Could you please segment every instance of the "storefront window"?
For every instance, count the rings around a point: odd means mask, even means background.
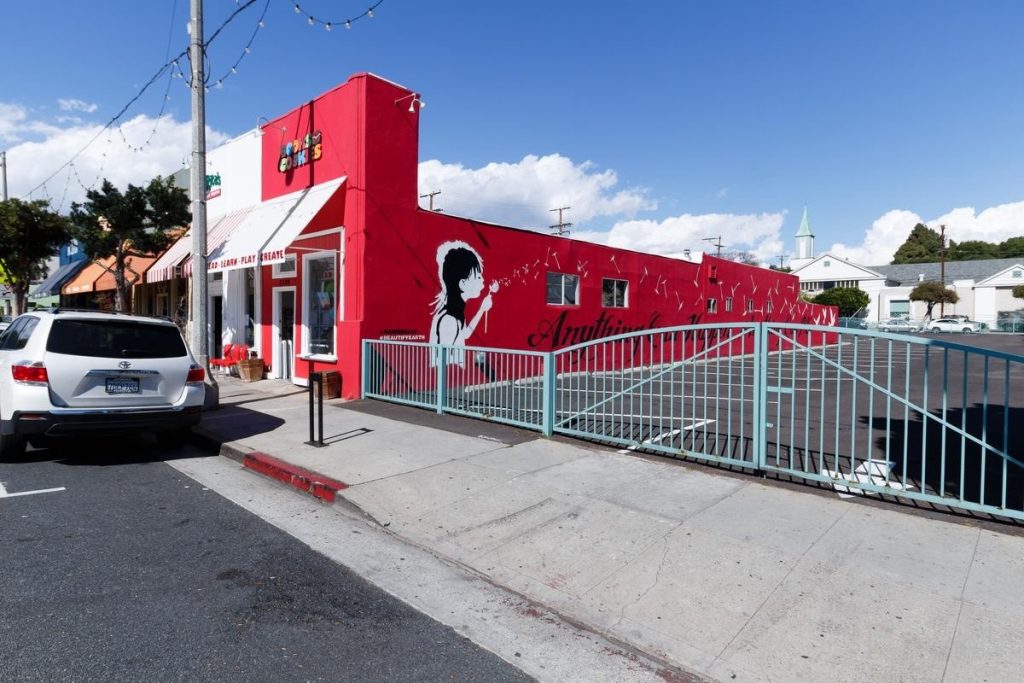
[[[305,261],[304,282],[306,305],[306,326],[308,333],[306,344],[307,354],[333,356],[335,352],[335,321],[336,317],[335,280],[335,258],[333,254],[307,257]]]

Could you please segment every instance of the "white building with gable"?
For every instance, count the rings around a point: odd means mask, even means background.
[[[1010,329],[1015,320],[1019,330],[1024,321],[1024,301],[1012,297],[1013,286],[1024,284],[1024,257],[965,261],[948,261],[944,264],[932,263],[864,266],[826,252],[818,256],[814,255],[812,234],[805,208],[801,223],[796,235],[796,256],[790,263],[793,274],[798,276],[802,292],[811,297],[833,287],[857,287],[869,295],[869,304],[860,315],[869,323],[883,321],[891,317],[907,317],[913,320],[923,320],[928,306],[923,302],[910,302],[909,295],[915,286],[922,281],[942,281],[959,295],[959,303],[945,306],[943,315],[963,315],[986,324],[993,329]],[[934,318],[939,316],[938,306],[933,312]]]

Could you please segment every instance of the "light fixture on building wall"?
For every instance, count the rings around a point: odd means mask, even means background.
[[[256,129],[258,135],[263,136],[266,126],[271,124],[270,120],[265,117],[260,116],[257,120]],[[286,126],[278,126],[282,133],[287,131]],[[261,126],[261,120],[264,123]]]
[[[395,105],[398,106],[402,102],[406,100],[410,100],[408,110],[411,114],[417,112],[416,105],[417,103],[420,109],[424,108],[426,104],[420,97],[418,93],[411,93],[407,95],[399,98],[395,100]]]

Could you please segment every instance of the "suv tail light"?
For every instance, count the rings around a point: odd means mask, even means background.
[[[44,385],[48,385],[48,375],[45,366],[42,362],[35,362],[30,364],[15,364],[11,366],[12,374],[14,381],[25,384]]]
[[[191,365],[186,382],[189,384],[202,384],[205,379],[205,369],[197,365]]]

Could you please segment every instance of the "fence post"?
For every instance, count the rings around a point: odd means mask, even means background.
[[[442,414],[446,403],[447,383],[447,349],[443,346],[439,346],[437,357],[436,400],[436,410],[438,414]]]
[[[754,380],[754,460],[754,464],[758,472],[763,470],[767,460],[766,452],[767,440],[767,367],[768,363],[767,352],[768,346],[767,323],[761,322],[755,324]]]
[[[545,436],[552,436],[555,416],[555,395],[556,389],[555,356],[553,352],[549,352],[544,355],[543,366],[542,395],[542,431]]]
[[[360,395],[362,399],[367,399],[367,388],[369,385],[369,359],[370,339],[363,339],[361,346],[361,378]]]

